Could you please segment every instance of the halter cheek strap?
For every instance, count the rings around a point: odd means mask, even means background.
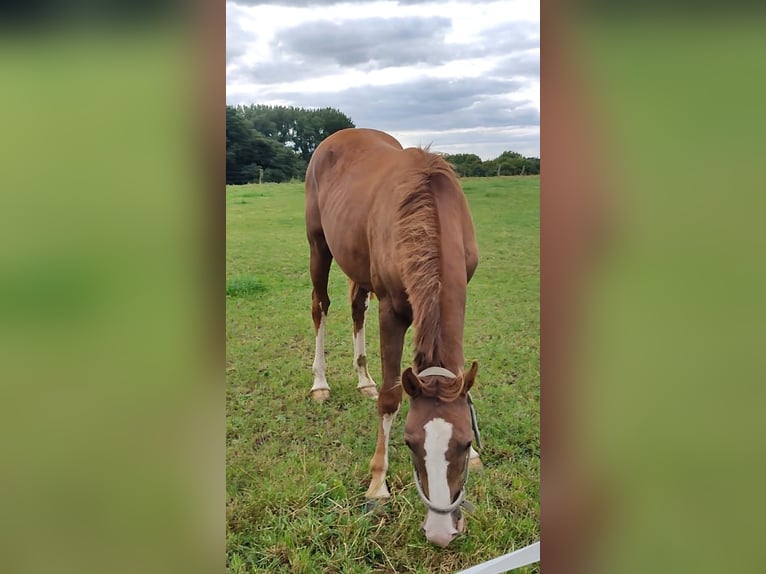
[[[481,450],[482,446],[481,443],[481,439],[475,408],[469,391],[467,394],[467,400],[469,407],[471,419],[472,428],[477,449]]]

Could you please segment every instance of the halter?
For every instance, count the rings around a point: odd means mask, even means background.
[[[470,447],[466,455],[464,476],[462,484],[456,500],[446,507],[438,507],[432,504],[425,494],[416,467],[413,472],[415,485],[420,498],[428,509],[438,514],[448,514],[452,513],[460,507],[464,508],[469,512],[475,512],[475,506],[471,503],[465,500],[465,486],[467,482],[469,470]],[[469,393],[467,393],[467,400],[469,407],[471,418],[471,423],[477,447],[481,450],[481,443],[476,414],[473,402]],[[441,376],[456,379],[457,375],[442,367],[433,366],[426,369],[415,375],[419,377],[428,376]]]
[[[460,507],[464,507],[469,512],[474,512],[475,508],[473,504],[465,500],[465,485],[467,481],[469,469],[470,448],[466,456],[464,479],[462,486],[455,501],[448,506],[443,508],[435,506],[431,502],[426,496],[422,488],[421,482],[416,468],[413,472],[416,489],[421,499],[428,509],[438,514],[450,514]]]
[[[443,376],[449,378],[456,379],[457,375],[445,368],[436,366],[433,366],[426,369],[419,373],[415,373],[417,377],[428,376],[436,376],[434,375]]]

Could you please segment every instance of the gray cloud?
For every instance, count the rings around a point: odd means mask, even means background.
[[[343,0],[226,0],[229,2],[240,5],[247,6],[272,5],[277,5],[291,7],[329,6],[343,3]],[[397,4],[404,5],[410,5],[434,3],[436,0],[397,0]],[[344,0],[348,2],[352,0]]]
[[[283,4],[296,7],[337,2],[263,2],[239,0],[237,4],[227,3],[227,84],[257,84],[259,92],[243,95],[233,89],[226,102],[230,104],[277,102],[308,108],[333,107],[347,114],[359,127],[373,127],[394,133],[414,130],[435,135],[422,143],[434,142],[436,150],[452,153],[468,150],[485,158],[496,157],[504,148],[531,155],[539,154],[539,114],[536,104],[530,101],[512,101],[508,96],[539,80],[539,23],[521,21],[501,24],[482,32],[480,36],[465,44],[447,43],[445,39],[453,24],[449,16],[373,18],[334,21],[312,20],[287,28],[278,28],[271,44],[272,59],[248,64],[243,57],[248,43],[256,40],[255,33],[243,30],[237,21],[240,5]],[[291,82],[354,71],[360,72],[397,67],[424,69],[422,78],[384,86],[364,85],[328,92],[299,91],[289,86]],[[479,78],[433,78],[426,75],[430,68],[455,61],[475,58],[494,63],[494,67]],[[447,130],[460,130],[473,130],[456,133]]]
[[[451,26],[451,20],[443,17],[427,18],[376,18],[336,22],[312,21],[277,32],[272,44],[273,59],[249,65],[237,62],[248,34],[235,24],[228,28],[227,63],[233,68],[227,76],[229,80],[266,85],[325,76],[350,68],[365,71],[388,67],[420,65],[438,65],[459,59],[505,56],[507,60],[492,73],[500,78],[503,74],[531,77],[539,77],[539,53],[527,54],[517,52],[539,47],[538,24],[531,22],[516,22],[496,27],[479,41],[465,45],[444,43],[444,36]]]
[[[374,67],[401,66],[422,63],[436,64],[448,60],[450,56],[444,49],[444,36],[451,27],[450,18],[436,17],[429,18],[413,17],[409,18],[375,18],[335,22],[324,20],[307,22],[297,26],[281,30],[276,36],[274,46],[277,52],[298,58],[332,62],[344,66],[357,66],[374,62]]]
[[[489,78],[461,78],[452,80],[441,78],[425,78],[405,83],[380,86],[365,85],[350,88],[336,92],[308,93],[296,92],[272,93],[269,98],[289,101],[300,107],[334,107],[346,113],[357,125],[392,130],[420,129],[433,130],[519,125],[534,126],[539,125],[539,112],[528,102],[511,102],[505,97],[522,86],[521,82]]]
[[[420,133],[414,136],[405,131],[392,133],[406,146],[413,145],[424,146],[430,144],[432,151],[442,153],[473,153],[479,156],[484,160],[495,158],[503,151],[509,150],[521,153],[526,156],[534,156],[539,157],[539,129],[518,130],[511,128],[501,129],[483,129],[467,132],[454,133],[437,131]]]
[[[490,54],[502,55],[521,50],[526,50],[539,47],[539,23],[528,21],[514,21],[503,23],[483,31],[481,39],[473,43],[470,48],[479,55]]]
[[[448,49],[444,43],[444,36],[451,26],[451,19],[433,16],[433,18],[375,18],[335,22],[325,20],[308,22],[278,31],[271,43],[273,56],[271,60],[248,64],[240,61],[246,40],[253,37],[234,22],[227,26],[228,37],[227,46],[227,80],[267,85],[330,75],[344,69],[354,68],[365,71],[382,68],[423,64],[437,65],[456,58],[456,51]]]
[[[237,17],[237,11],[227,4],[226,23],[226,31],[227,35],[226,44],[226,60],[227,64],[231,63],[246,53],[246,47],[248,36],[241,26]]]
[[[231,3],[244,6],[275,5],[290,7],[328,6],[340,3],[340,0],[227,0],[227,3]]]
[[[280,57],[268,62],[260,62],[252,65],[242,64],[237,64],[230,73],[227,73],[227,80],[261,84],[265,85],[291,82],[297,79],[308,79],[332,74],[340,71],[340,67],[336,65],[319,65],[309,62],[286,61]]]
[[[534,124],[540,122],[536,112],[512,107],[504,96],[522,87],[519,82],[484,78],[462,78],[456,79],[424,78],[411,82],[382,86],[362,86],[349,89],[330,96],[343,104],[355,121],[369,125],[379,124],[388,129],[411,129],[413,125],[421,129],[448,129],[485,126],[500,126],[514,124]]]
[[[539,52],[525,52],[523,53],[509,56],[503,59],[490,72],[490,76],[498,78],[522,77],[539,80],[540,68]]]

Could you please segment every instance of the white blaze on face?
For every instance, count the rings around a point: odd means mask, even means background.
[[[315,346],[315,355],[312,369],[314,374],[314,383],[311,390],[322,389],[330,389],[326,380],[325,367],[325,361],[324,344],[325,332],[326,314],[323,312],[320,319],[320,325],[317,331]]]
[[[447,507],[452,503],[447,476],[448,463],[446,459],[446,453],[452,434],[452,424],[440,418],[435,418],[424,425],[425,435],[424,449],[428,488],[428,498],[435,507]],[[426,537],[432,542],[441,546],[447,546],[457,532],[454,526],[451,514],[438,514],[429,509],[424,526]]]

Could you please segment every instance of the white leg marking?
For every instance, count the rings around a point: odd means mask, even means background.
[[[382,424],[384,435],[384,476],[387,472],[388,466],[388,454],[389,450],[388,448],[391,428],[394,420],[397,414],[399,409],[390,414],[384,414],[382,417]]]
[[[366,357],[365,330],[364,325],[354,336],[354,365],[358,375],[359,375],[359,386],[363,386],[362,384],[368,376],[366,366],[359,366],[359,358],[363,356]]]
[[[314,382],[311,391],[323,389],[329,390],[329,386],[326,379],[325,370],[325,360],[324,345],[325,331],[326,315],[323,311],[321,315],[320,324],[316,337],[315,350],[315,355],[312,369],[314,376]]]
[[[424,425],[425,433],[425,465],[427,474],[428,496],[433,505],[441,507],[449,506],[451,502],[450,491],[447,476],[448,463],[446,459],[446,453],[452,434],[452,424],[440,418],[435,418]],[[429,510],[424,527],[427,539],[440,546],[447,546],[457,532],[454,526],[451,514],[438,514]]]
[[[358,382],[357,389],[362,390],[363,393],[371,397],[377,397],[377,391],[375,383],[369,373],[366,362],[366,345],[365,326],[363,324],[361,329],[354,335],[354,367],[358,376]],[[369,295],[368,293],[365,303],[365,309],[368,309]],[[360,357],[365,358],[360,366]]]
[[[384,455],[382,467],[382,471],[378,477],[372,477],[371,487],[365,495],[369,498],[390,498],[390,493],[386,484],[386,478],[388,466],[388,447],[391,429],[395,418],[399,411],[398,409],[392,413],[383,415],[381,420],[384,439]]]

